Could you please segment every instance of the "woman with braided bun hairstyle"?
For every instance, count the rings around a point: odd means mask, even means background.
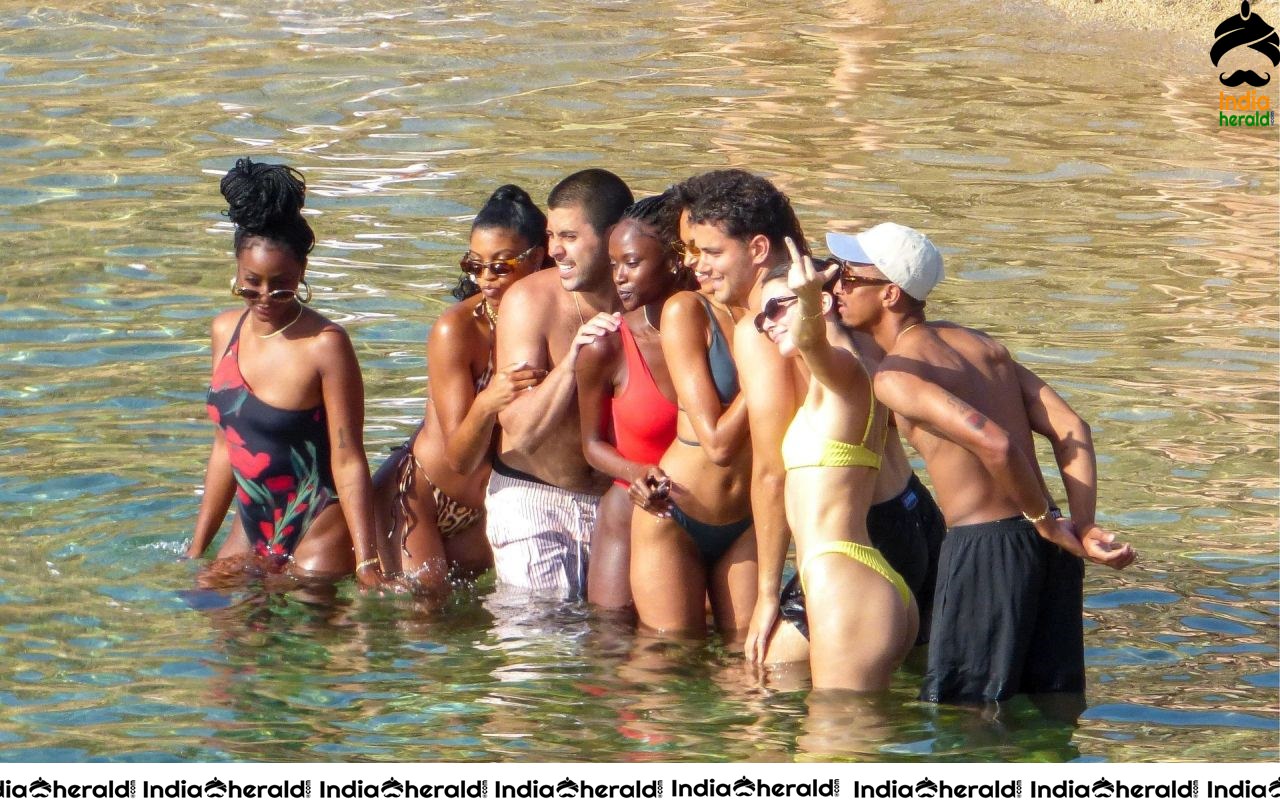
[[[212,324],[213,373],[206,406],[216,428],[198,517],[187,557],[200,557],[214,538],[234,498],[240,524],[218,551],[218,559],[252,556],[271,570],[287,570],[293,575],[332,578],[354,572],[362,585],[373,586],[383,582],[376,546],[371,482],[363,442],[364,396],[361,373],[351,341],[343,329],[307,306],[312,292],[304,277],[315,235],[301,212],[307,191],[302,175],[288,166],[256,163],[244,158],[222,178],[221,189],[233,224],[236,271],[230,282],[231,293],[245,305],[219,314]]]
[[[521,187],[508,184],[496,189],[472,222],[468,248],[459,261],[464,276],[453,296],[461,300],[440,314],[427,340],[428,395],[423,422],[407,442],[387,459],[374,476],[378,538],[389,573],[400,573],[413,591],[437,595],[448,591],[450,569],[462,575],[477,574],[493,564],[485,532],[484,501],[497,430],[497,414],[513,400],[517,391],[538,385],[547,372],[517,363],[499,371],[494,368],[496,318],[504,292],[516,281],[541,268],[546,256],[546,217]]]

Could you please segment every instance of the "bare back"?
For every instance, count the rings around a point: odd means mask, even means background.
[[[900,394],[922,389],[930,384],[945,390],[946,407],[961,411],[976,410],[965,418],[970,421],[992,421],[1009,435],[1010,442],[1030,460],[1035,460],[1034,442],[1013,359],[1005,347],[984,333],[947,322],[932,322],[924,329],[904,334],[881,363],[876,378],[877,393],[887,385]],[[967,449],[932,430],[926,422],[898,413],[898,424],[904,436],[923,457],[948,526],[974,524],[1018,515],[1020,510],[1010,495],[999,488],[979,459]]]
[[[414,439],[413,452],[432,484],[469,507],[482,507],[490,467],[487,459],[474,470],[464,474],[453,471],[447,461],[446,440],[460,425],[476,399],[478,384],[487,381],[493,370],[491,363],[493,335],[487,320],[476,315],[482,296],[478,294],[445,309],[433,327],[428,341],[429,373],[428,392],[423,425]]]

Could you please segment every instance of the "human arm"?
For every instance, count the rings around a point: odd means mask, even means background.
[[[204,488],[194,532],[189,546],[185,553],[186,558],[199,558],[206,550],[220,528],[234,495],[235,485],[224,434],[220,427],[215,427],[215,434],[204,480]]]
[[[186,558],[198,558],[205,552],[220,528],[234,495],[235,483],[224,433],[220,426],[215,425],[214,437],[205,475],[203,493],[191,541],[185,553]],[[212,368],[216,369],[226,351],[237,315],[233,312],[229,318],[227,312],[214,319],[211,329]]]
[[[1090,427],[1053,388],[1024,366],[1014,363],[1016,373],[1031,428],[1049,440],[1067,493],[1070,519],[1089,559],[1096,563],[1120,569],[1131,564],[1137,555],[1128,544],[1115,544],[1115,534],[1097,526],[1095,517],[1097,488],[1096,458]]]
[[[719,466],[728,465],[742,448],[747,436],[747,418],[745,398],[740,394],[726,407],[722,406],[715,388],[707,358],[706,335],[711,317],[701,303],[699,293],[681,292],[670,297],[665,304],[662,316],[661,345],[670,371],[680,407],[685,413],[700,445],[711,461]]]
[[[533,454],[566,415],[567,410],[576,399],[575,364],[580,347],[616,329],[619,318],[616,314],[600,313],[579,330],[567,351],[536,388],[520,394],[500,412],[498,419],[508,445],[524,454]],[[530,368],[544,369],[550,365],[546,333],[550,327],[545,320],[547,305],[539,300],[529,285],[537,279],[530,277],[516,283],[505,295],[501,313],[516,313],[516,318],[499,316],[500,328],[497,332],[497,367],[502,370],[522,361]]]
[[[455,472],[465,476],[479,468],[490,451],[494,429],[500,410],[514,400],[516,392],[537,385],[546,374],[543,370],[526,368],[523,363],[514,363],[496,371],[486,388],[477,394],[471,367],[473,353],[481,352],[487,360],[489,347],[467,346],[479,340],[469,308],[459,308],[438,319],[432,330],[427,346],[429,377],[428,390],[445,443],[444,455],[446,464]]]
[[[1086,554],[1069,523],[1049,516],[1049,504],[1033,465],[1005,430],[957,396],[938,385],[900,368],[904,359],[894,356],[883,361],[874,379],[874,394],[892,411],[924,430],[960,446],[976,458],[1000,490],[1004,492],[1024,515],[1035,519],[1035,527],[1043,537],[1080,557]]]
[[[799,311],[793,319],[789,330],[792,340],[814,379],[824,387],[846,398],[852,395],[855,385],[860,391],[866,388],[866,373],[857,359],[847,351],[833,347],[827,335],[827,312],[834,302],[831,295],[822,289],[839,270],[839,265],[835,265],[823,272],[817,272],[810,256],[801,254],[791,238],[785,240],[791,259],[787,282],[788,286],[798,298],[797,305]]]
[[[321,331],[313,345],[314,356],[320,377],[322,398],[327,416],[327,428],[330,444],[331,472],[343,514],[352,539],[356,563],[356,580],[364,586],[376,586],[386,581],[377,548],[373,512],[373,491],[368,463],[363,443],[364,391],[361,373],[354,349],[346,332],[333,326]]]
[[[583,454],[588,463],[597,470],[615,479],[630,482],[644,475],[648,468],[645,464],[625,459],[608,437],[604,427],[611,424],[611,416],[606,415],[608,401],[614,390],[614,380],[619,360],[619,337],[616,333],[583,348],[579,353],[575,371]]]
[[[751,504],[757,547],[758,573],[758,593],[744,646],[747,661],[763,662],[772,630],[777,621],[783,569],[791,539],[785,513],[784,490],[786,473],[781,454],[782,438],[799,405],[796,387],[787,384],[795,374],[795,365],[780,356],[775,346],[744,319],[735,328],[735,347],[738,351],[741,384],[747,408],[752,448]]]

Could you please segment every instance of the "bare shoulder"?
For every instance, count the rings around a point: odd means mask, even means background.
[[[215,342],[226,343],[229,339],[234,330],[236,325],[246,312],[246,308],[235,308],[218,314],[212,321],[211,328],[211,335]]]
[[[679,291],[668,298],[663,308],[663,319],[672,318],[681,321],[695,317],[705,324],[706,318],[706,310],[703,304],[703,297],[695,291]]]
[[[765,335],[757,331],[751,320],[744,318],[735,323],[733,348],[739,371],[740,377],[751,375],[756,369],[767,368],[778,369],[791,363],[783,358],[771,340]]]
[[[894,411],[903,413],[906,405],[913,403],[919,390],[927,383],[927,379],[920,376],[904,358],[889,356],[880,365],[877,371],[871,376],[873,391],[876,398]]]
[[[476,322],[475,311],[484,294],[476,294],[446,308],[435,321],[430,332],[430,339],[448,341],[460,339],[472,339],[476,333]]]
[[[622,360],[621,336],[619,332],[611,332],[603,336],[597,336],[592,342],[581,347],[576,364],[577,370],[610,370]]]
[[[966,354],[975,353],[990,361],[1000,361],[1011,358],[1007,348],[1000,342],[984,331],[950,322],[929,322],[937,337],[946,344],[958,350],[966,350]]]
[[[247,311],[243,308],[230,309],[215,316],[211,323],[210,335],[211,339],[211,348],[215,363],[226,351],[236,327]]]
[[[741,318],[734,324],[734,340],[735,354],[739,352],[746,353],[756,353],[761,346],[757,340],[761,339],[771,344],[765,335],[756,330],[753,320],[749,318]]]
[[[498,318],[499,326],[509,331],[514,323],[521,332],[541,332],[546,324],[554,320],[560,309],[560,298],[564,293],[555,269],[543,269],[515,282],[503,295]],[[514,320],[510,314],[515,314]]]
[[[556,301],[563,291],[556,268],[547,268],[534,272],[523,278],[513,283],[503,296],[503,305],[508,304],[513,297],[518,301],[547,303]]]
[[[349,335],[345,328],[313,311],[314,315],[318,322],[315,327],[315,333],[307,340],[307,348],[319,366],[324,366],[335,359],[354,355],[354,349]]]

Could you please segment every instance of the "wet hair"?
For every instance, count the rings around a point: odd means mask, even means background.
[[[603,169],[591,168],[574,173],[561,180],[550,192],[547,202],[548,209],[582,206],[585,217],[597,234],[602,235],[622,217],[624,211],[635,202],[632,193],[624,181],[613,173]]]
[[[662,244],[664,253],[674,262],[677,269],[677,289],[696,290],[698,285],[691,269],[686,268],[675,253],[674,243],[678,240],[678,223],[681,209],[672,190],[669,189],[663,193],[642,198],[627,208],[620,217],[619,222],[631,220],[649,228]]]
[[[248,157],[236,161],[235,165],[220,181],[220,190],[229,207],[224,213],[235,224],[234,249],[237,256],[251,238],[259,237],[288,249],[299,262],[305,262],[316,241],[314,232],[301,212],[305,199],[306,187],[303,175],[291,167],[280,164],[253,163]]]
[[[738,169],[709,171],[682,182],[687,194],[693,196],[688,206],[690,222],[719,226],[732,238],[747,241],[759,233],[769,239],[772,250],[783,250],[785,237],[791,237],[802,253],[809,253],[808,243],[788,198],[765,178]]]
[[[477,214],[471,225],[471,232],[485,228],[505,229],[516,233],[530,246],[542,246],[545,252],[547,241],[546,234],[547,218],[523,188],[513,184],[505,184],[494,191]],[[460,301],[479,292],[479,286],[464,272],[459,278],[457,286],[451,291],[451,296]]]

